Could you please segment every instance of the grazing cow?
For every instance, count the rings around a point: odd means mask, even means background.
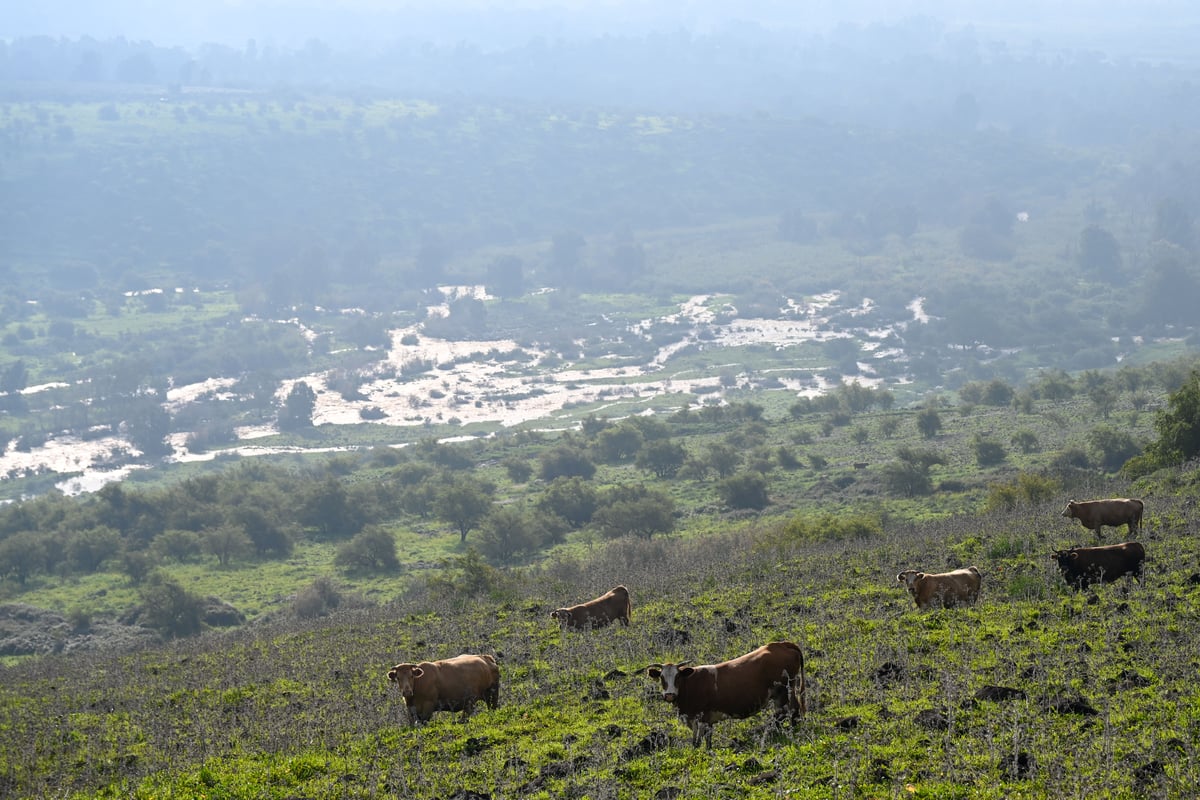
[[[492,655],[463,655],[431,662],[397,664],[387,672],[389,681],[395,683],[406,702],[411,726],[416,726],[418,722],[427,722],[436,711],[462,711],[462,721],[466,720],[478,700],[483,699],[493,710],[498,706],[500,680],[498,667]]]
[[[909,570],[899,573],[896,577],[897,582],[905,584],[919,609],[927,609],[931,607],[951,607],[961,604],[974,604],[980,591],[982,575],[976,566],[943,573],[932,574]]]
[[[623,585],[616,587],[599,597],[581,604],[555,610],[551,614],[564,628],[584,629],[604,627],[619,619],[625,627],[630,624],[631,602],[628,590]]]
[[[661,681],[663,699],[672,703],[693,732],[692,744],[698,748],[702,737],[711,750],[713,723],[728,718],[744,719],[757,713],[769,702],[774,705],[776,718],[789,717],[793,725],[806,710],[804,660],[801,649],[792,642],[773,642],[735,659],[717,664],[690,667],[688,662],[649,665],[643,669],[651,677]]]
[[[1063,517],[1078,519],[1085,528],[1095,531],[1099,539],[1104,535],[1102,531],[1103,526],[1118,527],[1123,524],[1128,525],[1129,536],[1136,535],[1140,527],[1144,506],[1143,501],[1139,499],[1121,498],[1079,502],[1071,500],[1062,513]]]
[[[1066,582],[1076,590],[1085,589],[1093,582],[1111,583],[1125,575],[1130,575],[1142,582],[1145,554],[1144,546],[1139,542],[1134,541],[1105,546],[1085,547],[1076,546],[1053,552],[1050,557],[1056,560]]]

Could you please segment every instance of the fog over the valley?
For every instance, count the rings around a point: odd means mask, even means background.
[[[298,46],[313,38],[337,45],[377,45],[394,40],[424,40],[439,44],[474,43],[487,48],[521,45],[533,38],[578,40],[600,36],[640,36],[652,31],[687,31],[697,34],[752,28],[808,34],[827,33],[841,25],[891,24],[905,18],[930,17],[956,27],[969,26],[984,37],[1063,48],[1102,50],[1112,55],[1138,57],[1185,56],[1194,49],[1200,22],[1200,8],[1186,0],[1058,0],[1049,3],[1036,0],[907,0],[898,3],[879,0],[815,0],[803,3],[769,0],[730,3],[717,0],[638,2],[631,0],[411,0],[207,0],[201,3],[149,2],[142,0],[48,0],[12,5],[0,21],[0,39],[29,36],[110,38],[118,36],[170,46],[194,47],[206,42],[237,46],[255,38],[261,45]]]
[[[562,428],[578,423],[578,407],[620,414],[648,412],[650,395],[680,395],[659,406],[724,401],[726,390],[774,388],[801,397],[852,380],[920,395],[992,376],[1018,383],[1035,370],[1115,368],[1143,348],[1190,348],[1199,289],[1195,129],[1200,129],[1200,8],[1185,0],[1036,2],[697,0],[690,2],[268,0],[156,3],[134,0],[49,0],[6,8],[0,30],[0,477],[61,473],[79,488],[78,472],[204,458],[280,431],[279,414],[295,386],[316,390],[303,421],[310,427],[430,428],[446,439],[563,413]],[[746,349],[759,345],[773,353],[751,367]],[[433,315],[450,286],[469,289]],[[682,312],[697,297],[709,304],[700,318]]]

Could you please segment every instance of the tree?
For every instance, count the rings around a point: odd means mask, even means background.
[[[363,523],[359,509],[350,504],[345,488],[337,478],[330,476],[323,481],[310,488],[299,500],[298,519],[302,525],[315,529],[317,538],[328,539],[338,539],[347,538],[356,534],[362,529]]]
[[[442,278],[451,252],[450,247],[437,232],[430,230],[422,231],[421,240],[415,256],[415,276],[423,287],[434,287]]]
[[[1154,423],[1158,438],[1147,446],[1144,458],[1138,466],[1150,469],[1175,465],[1197,457],[1200,453],[1200,370],[1193,370],[1186,382],[1175,391],[1168,395],[1167,407],[1157,412]]]
[[[155,551],[160,558],[169,558],[181,562],[185,562],[196,558],[201,552],[201,540],[198,533],[188,530],[168,529],[155,538],[153,545]]]
[[[139,592],[143,618],[147,626],[171,637],[184,637],[200,632],[202,625],[202,599],[186,590],[179,582],[162,572],[155,572],[148,577]]]
[[[27,531],[14,534],[0,541],[0,577],[15,579],[17,583],[23,586],[31,575],[44,565],[46,557],[45,546],[40,535]]]
[[[560,445],[540,455],[540,477],[547,482],[559,477],[580,477],[588,480],[595,474],[596,466],[581,449],[566,445]]]
[[[1092,450],[1098,454],[1097,463],[1107,471],[1114,472],[1122,468],[1128,460],[1138,455],[1142,449],[1128,432],[1116,429],[1108,425],[1101,425],[1092,429],[1087,435],[1087,441]]]
[[[1096,225],[1088,225],[1080,234],[1078,261],[1080,268],[1087,273],[1107,281],[1116,281],[1122,277],[1122,261],[1120,247],[1115,237],[1108,231]]]
[[[646,445],[638,455],[635,462],[637,467],[651,472],[659,478],[671,478],[675,476],[686,459],[687,452],[683,445],[666,440],[655,440]]]
[[[1195,243],[1195,234],[1194,215],[1191,209],[1184,201],[1174,197],[1168,197],[1160,201],[1156,207],[1155,226],[1154,234],[1156,239],[1164,240],[1185,249],[1191,249]]]
[[[118,532],[107,526],[100,526],[78,531],[71,535],[67,542],[67,558],[72,568],[82,573],[89,574],[96,571],[104,561],[117,555],[120,551],[120,538]]]
[[[617,463],[631,459],[639,453],[643,446],[645,438],[641,430],[636,426],[628,422],[624,422],[618,425],[606,427],[596,435],[592,448],[598,459],[606,463]]]
[[[505,459],[502,463],[508,477],[513,483],[521,484],[527,482],[533,474],[533,468],[527,460],[520,458],[510,457]]]
[[[977,464],[982,467],[993,466],[1003,463],[1007,457],[1006,451],[1001,443],[977,434],[973,439],[972,444]]]
[[[202,534],[203,545],[208,552],[216,557],[220,566],[227,567],[234,559],[251,551],[253,545],[251,539],[241,527],[231,524],[223,524],[206,531]]]
[[[636,536],[640,539],[649,539],[655,534],[662,533],[667,534],[674,530],[674,501],[664,493],[646,491],[640,493],[628,495],[601,506],[596,512],[592,522],[602,535],[612,539],[622,536]]]
[[[741,451],[732,445],[725,443],[715,443],[708,446],[707,451],[707,462],[716,472],[719,477],[724,478],[734,473],[740,464],[742,459]]]
[[[1196,306],[1200,303],[1200,276],[1197,271],[1194,255],[1177,245],[1160,242],[1154,246],[1140,293],[1140,308],[1135,309],[1135,315],[1149,325],[1157,326],[1174,325],[1189,326],[1194,323]]]
[[[434,503],[434,514],[450,523],[460,532],[460,542],[465,543],[469,532],[479,524],[491,509],[493,504],[491,487],[479,481],[466,478],[459,478],[441,487],[437,492]]]
[[[942,422],[941,417],[937,409],[931,407],[927,407],[918,412],[916,419],[916,423],[918,430],[924,438],[929,439],[935,437],[942,427]]]
[[[0,394],[8,394],[17,393],[27,388],[28,380],[28,370],[23,359],[18,359],[7,366],[0,374]]]
[[[281,431],[287,431],[292,432],[311,428],[313,424],[312,417],[316,403],[316,394],[305,381],[298,381],[293,386],[286,398],[282,407],[279,412],[277,423]]]
[[[930,471],[932,466],[945,463],[945,459],[935,451],[927,450],[917,450],[907,446],[903,446],[897,449],[897,460],[884,465],[882,472],[884,481],[890,490],[907,497],[931,494],[933,489]]]
[[[486,288],[489,294],[499,297],[506,298],[520,297],[524,292],[523,264],[520,258],[513,255],[505,255],[494,260],[488,265],[485,281]]]
[[[1022,429],[1015,432],[1010,439],[1010,443],[1024,454],[1029,454],[1037,451],[1039,447],[1039,439],[1033,431],[1026,429]]]
[[[580,263],[582,251],[586,245],[586,241],[582,235],[575,231],[565,231],[553,234],[549,259],[549,266],[553,279],[561,286],[570,286],[574,284]]]
[[[731,508],[761,510],[769,504],[769,499],[767,491],[767,480],[761,473],[754,471],[744,471],[724,479],[718,483],[717,490],[722,502]]]
[[[533,551],[540,545],[543,539],[537,520],[529,514],[511,506],[495,507],[481,522],[480,549],[487,558],[494,563],[500,564],[509,563],[518,557]]]
[[[573,528],[578,528],[590,522],[598,504],[598,496],[596,490],[581,477],[558,477],[551,482],[537,502],[537,507],[541,510],[556,515],[564,520]]]
[[[126,418],[123,424],[124,430],[133,446],[148,456],[154,457],[166,455],[171,452],[171,447],[165,440],[170,433],[171,419],[169,414],[155,395],[140,395],[130,400],[125,409]]]
[[[349,541],[339,546],[335,558],[335,564],[342,569],[366,573],[381,573],[394,572],[400,568],[400,562],[397,554],[395,538],[391,532],[380,526],[368,526]]]
[[[265,510],[271,507],[265,501],[261,506],[240,506],[232,512],[230,518],[233,523],[245,531],[251,542],[256,554],[261,557],[272,554],[283,559],[291,554],[294,546],[291,538],[274,517]]]

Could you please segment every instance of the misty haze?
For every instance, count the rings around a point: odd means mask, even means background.
[[[283,797],[618,796],[776,796],[795,785],[832,797],[818,762],[848,763],[855,796],[1059,796],[1084,778],[1071,769],[1114,747],[1098,730],[993,718],[924,726],[919,754],[889,755],[895,715],[958,701],[909,684],[900,698],[867,669],[911,669],[940,652],[954,663],[940,689],[1034,678],[955,647],[986,622],[1025,659],[1059,657],[1030,631],[1051,625],[1062,652],[1110,655],[1108,685],[1153,673],[1160,702],[1178,665],[1071,639],[1072,620],[1099,638],[1120,590],[1134,630],[1169,630],[1195,609],[1200,559],[1191,531],[1200,440],[1200,59],[1200,11],[1185,2],[838,3],[537,3],[213,2],[188,7],[55,0],[8,10],[0,24],[0,656],[0,743],[0,796],[125,796]],[[764,732],[769,716],[716,726],[716,740],[758,756],[757,768],[720,761],[691,774],[670,755],[688,744],[668,702],[645,700],[610,673],[677,658],[716,664],[774,639],[793,639],[815,653],[810,721]],[[502,705],[442,721],[374,743],[395,765],[364,767],[355,749],[397,720],[381,665],[501,650]],[[1175,796],[1198,779],[1194,755],[1200,734],[1164,727],[1093,779],[1106,796]],[[1141,536],[1171,599],[1149,602],[1123,582],[1087,599],[1045,557],[1058,546],[1117,542]],[[939,609],[924,628],[894,576],[910,566],[937,573],[978,565],[986,590],[959,615]],[[547,615],[621,584],[634,593],[634,625],[598,632],[589,652]],[[198,726],[178,752],[163,745],[183,716],[144,714],[148,699],[174,690],[154,661],[203,664],[198,693],[179,700]],[[1064,503],[1094,497],[1146,497],[1146,518],[1113,532],[1061,514]],[[252,652],[274,635],[325,687],[278,690]],[[561,747],[527,754],[516,707],[544,707]],[[84,677],[86,663],[127,656],[144,682]],[[84,712],[71,705],[89,694],[124,697],[124,712]],[[242,683],[219,669],[218,641],[235,642]],[[314,757],[326,767],[295,766],[274,785],[267,761]],[[963,731],[1002,730],[997,757]],[[1092,678],[1047,664],[1052,679],[1087,689]],[[340,642],[335,663],[310,646],[312,632]],[[847,618],[893,642],[872,650]],[[267,713],[298,691],[294,721]],[[223,696],[226,716],[209,716],[203,691]],[[654,709],[649,727],[632,725],[628,708]],[[284,740],[321,727],[305,751]],[[417,779],[434,759],[455,768]],[[38,682],[74,687],[50,698]],[[12,750],[15,740],[64,743]],[[860,724],[861,751],[843,741]]]

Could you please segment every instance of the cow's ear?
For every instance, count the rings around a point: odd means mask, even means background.
[[[1079,554],[1076,552],[1072,551],[1067,555],[1068,559],[1073,561],[1078,559]]]
[[[695,669],[691,667],[683,667],[677,671],[680,677],[685,677],[695,672]]]
[[[661,670],[656,667],[648,667],[646,670],[647,675],[655,679],[659,678],[661,675]]]
[[[424,674],[424,670],[419,667],[414,667],[412,671],[413,678],[419,678]]]

